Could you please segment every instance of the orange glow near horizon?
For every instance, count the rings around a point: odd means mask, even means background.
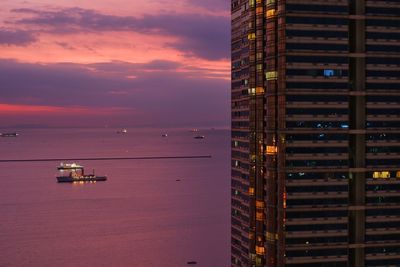
[[[107,108],[102,108],[72,107],[60,107],[56,106],[34,105],[4,104],[0,104],[0,116],[3,115],[13,114],[14,115],[25,115],[35,113],[42,113],[48,115],[50,111],[52,115],[60,115],[64,114],[66,115],[71,114],[90,115],[113,114],[124,113],[128,111],[132,111],[131,109],[121,108],[113,108],[115,107]]]

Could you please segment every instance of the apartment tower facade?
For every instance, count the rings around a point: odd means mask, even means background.
[[[400,266],[400,0],[231,0],[232,18],[232,165],[231,266],[304,267],[331,267]]]

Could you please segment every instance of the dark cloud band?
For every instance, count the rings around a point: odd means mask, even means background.
[[[6,45],[10,45],[23,46],[30,44],[36,41],[36,39],[33,33],[27,31],[19,30],[10,30],[2,28],[0,28],[0,44]]]
[[[20,19],[14,23],[25,26],[29,25],[42,26],[44,29],[56,34],[60,34],[77,32],[126,31],[131,31],[149,34],[160,35],[165,35],[177,37],[178,41],[168,45],[181,51],[188,56],[193,56],[213,60],[225,59],[229,58],[229,30],[230,24],[229,17],[212,15],[186,14],[167,14],[147,15],[140,17],[120,16],[103,14],[96,11],[78,8],[68,8],[55,11],[28,9],[14,9],[13,12],[29,14],[29,17]]]

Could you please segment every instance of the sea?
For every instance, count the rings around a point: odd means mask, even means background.
[[[187,129],[127,129],[127,134],[117,134],[118,129],[106,128],[62,129],[20,129],[18,138],[0,137],[0,160],[19,159],[125,157],[157,157],[211,155],[211,158],[192,159],[158,159],[93,161],[83,160],[76,162],[85,166],[86,173],[95,170],[96,175],[107,175],[108,180],[104,182],[78,184],[56,183],[57,167],[61,162],[0,162],[0,267],[69,267],[132,266],[167,267],[194,266],[217,267],[230,266],[230,129],[201,129],[197,132],[192,132]],[[203,134],[206,139],[196,139],[192,137]],[[187,265],[194,261],[197,265]],[[165,132],[168,136],[162,137]]]

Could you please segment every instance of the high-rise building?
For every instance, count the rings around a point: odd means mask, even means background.
[[[400,266],[400,0],[231,0],[232,16],[232,191],[231,266],[304,267],[337,267]]]

